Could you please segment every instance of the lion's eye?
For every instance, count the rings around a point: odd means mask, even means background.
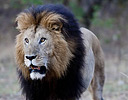
[[[29,42],[28,38],[25,38],[25,42],[28,43],[29,43]]]
[[[46,38],[41,38],[39,42],[40,45],[42,43],[45,42]]]

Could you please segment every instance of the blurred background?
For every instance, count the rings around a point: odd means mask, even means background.
[[[21,92],[19,87],[18,80],[16,73],[16,68],[14,52],[16,51],[14,50],[15,44],[15,38],[18,33],[19,35],[19,33],[15,28],[15,19],[18,13],[27,8],[33,5],[38,5],[52,3],[56,4],[58,3],[63,4],[66,6],[73,12],[81,26],[85,27],[89,29],[96,34],[100,41],[105,54],[105,68],[106,80],[104,90],[104,96],[105,100],[128,100],[128,0],[0,0],[0,54],[0,100],[24,100],[23,96],[21,96]],[[91,98],[87,91],[85,95],[83,100],[91,100]]]

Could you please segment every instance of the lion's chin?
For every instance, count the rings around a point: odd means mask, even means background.
[[[36,80],[41,79],[39,80],[43,79],[44,76],[45,78],[46,74],[41,74],[38,72],[32,72],[30,73],[30,77],[32,80]]]
[[[32,65],[29,67],[30,77],[32,80],[36,80],[41,79],[46,76],[47,68],[46,66],[36,66]]]

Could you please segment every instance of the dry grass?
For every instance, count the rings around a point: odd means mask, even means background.
[[[14,59],[14,44],[12,44],[9,42],[5,42],[4,44],[3,42],[1,46],[0,44],[0,100],[24,100],[22,96],[21,98],[21,93],[19,87],[18,81],[16,73],[16,65]],[[119,62],[116,57],[109,56],[111,57],[106,57],[106,65],[105,69],[106,73],[106,81],[104,89],[104,96],[105,100],[128,100],[128,76],[127,72],[128,72],[127,62],[124,60],[123,60]],[[82,100],[91,100],[91,97],[89,93],[87,92],[83,98]]]

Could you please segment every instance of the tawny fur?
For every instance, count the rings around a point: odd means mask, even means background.
[[[83,34],[84,44],[86,48],[87,53],[88,52],[90,48],[91,48],[94,54],[95,64],[95,66],[93,78],[91,82],[91,84],[89,88],[90,91],[92,95],[93,99],[94,100],[101,100],[104,82],[105,81],[104,68],[105,64],[104,66],[104,55],[102,49],[100,45],[100,43],[97,37],[90,31],[84,28],[82,28],[80,29]],[[86,74],[84,70],[83,72],[83,76],[86,76]]]
[[[38,15],[40,22],[41,23],[36,23],[39,21],[34,20],[32,15],[28,13],[28,14],[23,13],[19,14],[16,20],[18,25],[17,29],[19,29],[21,33],[17,36],[16,43],[16,59],[20,69],[21,69],[23,74],[25,77],[26,78],[30,78],[29,75],[30,74],[27,67],[24,64],[24,54],[23,37],[28,33],[36,34],[34,32],[34,30],[37,24],[38,26],[37,31],[39,31],[43,28],[45,28],[50,31],[46,31],[48,32],[43,34],[50,34],[53,40],[51,44],[53,44],[54,48],[53,48],[50,62],[50,66],[53,66],[48,69],[51,70],[51,74],[50,72],[49,77],[60,77],[65,74],[67,67],[68,64],[70,60],[73,56],[73,51],[74,47],[75,47],[73,42],[71,41],[70,41],[67,43],[64,39],[63,35],[61,34],[61,30],[60,30],[62,26],[61,20],[66,21],[64,18],[59,15],[54,13],[50,13],[44,12],[39,15]],[[32,47],[29,49],[33,49]],[[58,30],[55,29],[57,28]]]
[[[17,25],[17,29],[19,29],[20,33],[17,37],[16,40],[16,59],[18,66],[18,71],[19,69],[22,73],[22,74],[26,80],[31,80],[30,78],[30,74],[29,69],[24,63],[24,54],[25,56],[27,49],[31,55],[31,53],[34,49],[35,51],[36,45],[32,41],[31,44],[28,49],[25,47],[24,42],[24,38],[27,37],[31,40],[32,38],[42,38],[41,33],[45,35],[49,40],[47,45],[44,51],[46,51],[50,59],[49,62],[48,66],[49,70],[45,78],[49,81],[51,78],[58,79],[62,77],[67,74],[66,73],[68,68],[67,68],[69,64],[74,57],[74,53],[79,43],[74,39],[76,38],[67,39],[66,41],[64,34],[66,34],[66,31],[63,35],[62,32],[63,22],[67,22],[67,21],[62,15],[51,12],[44,11],[44,12],[38,14],[36,20],[32,14],[30,13],[23,13],[25,12],[20,13],[16,19]],[[91,32],[88,30],[84,28],[80,28],[80,32],[82,33],[82,39],[80,38],[82,41],[85,48],[85,53],[83,50],[84,59],[82,64],[84,63],[80,69],[81,73],[80,74],[80,80],[81,84],[80,85],[84,84],[85,88],[82,89],[80,88],[81,91],[85,91],[91,83],[90,89],[94,100],[103,100],[102,95],[102,91],[104,83],[104,56],[99,41],[95,35]],[[70,98],[67,100],[76,100],[77,96],[70,99]],[[78,97],[80,97],[81,94],[78,94]],[[37,37],[36,36],[36,34],[40,34]],[[54,84],[56,85],[58,83],[54,83],[53,86]],[[93,55],[90,55],[90,51],[91,53]],[[39,55],[39,59],[40,57],[42,55]],[[80,53],[82,52],[77,52]],[[57,100],[59,99],[54,99]],[[61,99],[64,100],[66,99]]]

